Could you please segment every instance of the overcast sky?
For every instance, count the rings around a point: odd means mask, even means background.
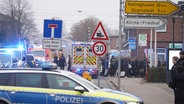
[[[119,25],[119,0],[28,0],[31,4],[34,11],[34,13],[35,21],[40,32],[41,33],[43,33],[43,23],[44,19],[51,19],[54,17],[63,20],[67,32],[70,32],[71,26],[75,23],[79,22],[79,21],[89,17],[92,16],[97,18],[101,20],[103,25],[104,24],[105,24],[112,29],[118,29]],[[179,1],[177,0],[171,0],[175,3],[177,3]],[[83,12],[78,12],[78,11],[82,11]]]

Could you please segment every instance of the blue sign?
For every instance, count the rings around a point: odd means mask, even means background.
[[[44,33],[43,34],[44,38],[62,38],[62,20],[44,20]]]
[[[129,49],[134,50],[136,49],[136,38],[134,37],[129,37],[128,41],[129,45]]]

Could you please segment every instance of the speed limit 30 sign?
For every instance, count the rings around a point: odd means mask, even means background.
[[[100,56],[104,55],[106,52],[106,48],[107,50],[105,43],[101,41],[97,41],[99,42],[95,42],[92,49],[95,55]]]

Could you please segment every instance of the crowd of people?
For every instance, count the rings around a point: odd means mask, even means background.
[[[54,63],[58,64],[56,65],[59,66],[61,70],[64,70],[66,65],[67,66],[68,66],[67,70],[70,71],[71,71],[71,57],[72,56],[68,55],[68,59],[66,63],[66,60],[63,54],[62,53],[61,57],[58,58],[57,54],[55,54],[54,57]]]
[[[143,73],[144,73],[145,65],[146,65],[144,60],[140,61],[136,60],[131,60],[128,58],[122,58],[121,61],[121,73],[122,71],[126,74],[123,76],[128,77],[134,77],[141,76],[141,74],[143,78],[142,72]],[[117,57],[112,56],[109,60],[109,58],[107,55],[106,57],[102,57],[101,60],[102,71],[101,74],[103,76],[115,76],[117,75],[118,65],[118,61]]]

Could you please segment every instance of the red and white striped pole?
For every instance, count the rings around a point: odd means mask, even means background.
[[[90,27],[88,25],[88,39],[89,43],[91,40],[90,31]]]

